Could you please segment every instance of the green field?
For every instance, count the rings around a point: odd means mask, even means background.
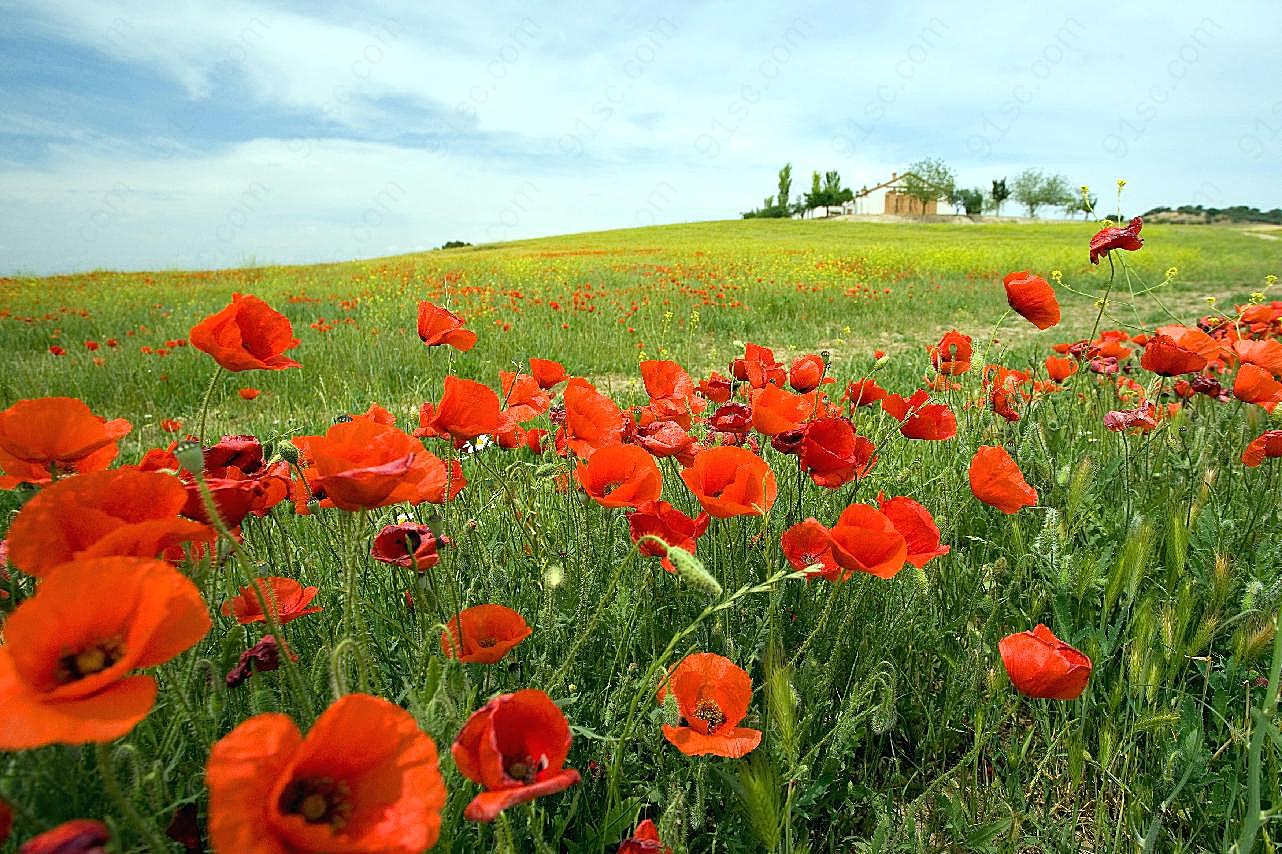
[[[954,327],[975,339],[975,367],[937,397],[956,412],[958,436],[946,441],[905,441],[877,406],[855,415],[857,430],[877,442],[880,460],[868,476],[834,491],[818,487],[762,439],[780,491],[769,515],[714,519],[695,552],[724,590],[715,597],[633,552],[624,514],[557,485],[575,465],[552,452],[486,450],[461,456],[468,485],[453,503],[296,516],[290,502],[244,524],[245,565],[189,566],[214,614],[214,628],[197,647],[159,668],[158,706],[114,750],[133,805],[162,829],[179,806],[195,804],[203,828],[208,804],[201,775],[212,742],[255,713],[283,710],[305,726],[338,694],[366,691],[407,707],[438,746],[448,795],[438,850],[612,851],[640,818],[653,818],[676,851],[1197,851],[1227,848],[1254,812],[1281,807],[1282,742],[1263,704],[1277,692],[1282,655],[1273,631],[1282,597],[1278,460],[1246,469],[1241,450],[1271,424],[1262,407],[1198,396],[1143,436],[1105,430],[1103,413],[1136,404],[1084,368],[1058,392],[1032,395],[1012,422],[991,411],[979,376],[986,362],[1039,372],[1052,347],[1114,328],[1133,334],[1233,313],[1282,268],[1282,242],[1228,227],[1145,226],[1143,250],[1123,255],[1101,316],[1111,266],[1087,263],[1095,223],[959,226],[750,220],[600,232],[318,266],[0,279],[0,410],[30,397],[79,396],[97,415],[131,420],[117,465],[197,430],[208,393],[206,439],[251,432],[274,449],[381,403],[407,432],[450,374],[499,387],[498,371],[528,371],[530,357],[555,359],[624,406],[646,403],[638,362],[675,359],[698,381],[760,343],[786,364],[804,353],[830,353],[831,396],[865,375],[905,397],[933,376],[925,348]],[[567,762],[584,781],[482,825],[461,817],[476,788],[456,771],[448,750],[468,716],[496,693],[543,689],[562,707],[576,738]],[[847,505],[909,495],[931,511],[952,553],[886,580],[859,573],[842,585],[788,577],[780,536],[807,516],[831,525]],[[663,669],[700,650],[726,655],[750,674],[755,691],[743,725],[764,731],[762,746],[741,760],[682,756],[659,733],[673,715],[653,697]],[[0,797],[17,806],[22,839],[72,817],[109,817],[128,847],[145,839],[104,793],[91,750],[53,746],[0,755]],[[322,611],[284,629],[300,663],[227,690],[220,677],[261,633],[216,613],[244,582],[245,567],[319,586]],[[215,375],[211,358],[183,343],[192,325],[226,305],[233,291],[256,295],[291,319],[302,369]],[[1000,638],[1044,623],[1095,662],[1087,692],[1072,701],[1030,700],[1013,689],[996,650]],[[522,613],[534,633],[497,665],[462,664],[441,655],[439,617],[478,603],[501,603]],[[401,515],[425,521],[452,540],[414,612],[404,606],[414,575],[369,560],[372,534]],[[979,445],[1008,447],[1040,501],[1009,517],[975,500],[966,470]],[[1002,276],[1018,269],[1059,278],[1063,323],[1042,333],[1007,309]],[[480,337],[472,351],[422,347],[414,324],[420,299],[451,307]],[[699,508],[666,458],[663,498],[689,514]],[[1172,382],[1140,370],[1136,353],[1131,376],[1155,402],[1173,403]],[[14,572],[4,609],[33,594],[33,580]],[[31,495],[18,489],[0,496],[6,515]]]
[[[255,433],[380,401],[399,413],[431,397],[448,365],[414,346],[414,311],[419,298],[450,304],[482,336],[470,354],[452,355],[448,369],[493,382],[496,372],[535,356],[558,359],[573,373],[610,382],[634,382],[638,357],[675,359],[695,375],[724,366],[749,340],[772,347],[781,357],[828,349],[838,375],[847,373],[877,349],[914,358],[951,327],[982,336],[1006,306],[1000,278],[1011,270],[1062,271],[1067,283],[1092,294],[1102,288],[1107,273],[1088,264],[1086,246],[1094,224],[958,226],[776,221],[734,221],[591,233],[330,265],[254,268],[212,272],[96,273],[46,279],[0,279],[0,325],[10,362],[0,381],[0,402],[51,394],[76,394],[95,408],[141,420],[192,416],[200,405],[207,377],[207,362],[189,351],[156,358],[137,351],[183,337],[197,318],[224,305],[233,290],[257,294],[290,318],[303,345],[295,352],[308,370],[258,378],[265,395],[249,406],[223,401],[216,413]],[[1174,284],[1156,294],[1183,322],[1207,312],[1204,296],[1240,303],[1282,264],[1282,245],[1227,228],[1154,226],[1144,231],[1150,247],[1129,261],[1146,284],[1160,281],[1169,266],[1180,270]],[[1089,301],[1064,292],[1065,324],[1042,338],[1065,340],[1088,333],[1094,320]],[[1155,300],[1146,300],[1136,314],[1118,307],[1117,323],[1174,322]],[[1001,338],[1012,345],[1032,342],[1030,327],[1008,324]],[[119,339],[120,349],[86,352],[83,341]],[[137,431],[130,441],[146,443],[160,438]],[[48,356],[53,343],[69,351],[63,359]]]

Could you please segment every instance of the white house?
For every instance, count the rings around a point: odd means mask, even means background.
[[[892,172],[891,178],[872,187],[865,186],[855,193],[854,199],[842,206],[842,214],[919,216],[938,214],[937,201],[933,200],[927,202],[923,209],[921,202],[908,196],[904,191],[904,179],[913,173],[900,174]]]

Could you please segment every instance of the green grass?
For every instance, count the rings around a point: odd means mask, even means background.
[[[1248,471],[1236,459],[1267,423],[1259,409],[1195,398],[1175,420],[1143,438],[1107,432],[1100,417],[1121,406],[1112,387],[1079,373],[1064,392],[1038,398],[1014,424],[978,406],[980,356],[960,389],[942,395],[958,413],[959,437],[947,442],[891,441],[895,425],[876,409],[860,412],[857,428],[883,446],[870,477],[833,493],[798,479],[795,462],[766,448],[781,490],[770,516],[714,521],[697,554],[726,591],[720,601],[662,571],[652,558],[630,561],[625,517],[555,485],[565,460],[490,449],[462,461],[470,485],[451,505],[296,518],[287,504],[245,527],[245,546],[260,569],[319,585],[325,611],[286,628],[318,709],[340,691],[367,690],[408,707],[439,746],[449,795],[440,850],[490,850],[508,839],[460,817],[476,788],[456,773],[447,750],[466,717],[497,691],[546,688],[575,727],[569,765],[584,773],[582,785],[510,812],[500,830],[520,850],[610,851],[642,815],[657,819],[666,843],[688,851],[1130,851],[1150,832],[1154,851],[1220,850],[1238,836],[1251,776],[1262,781],[1264,808],[1280,805],[1278,751],[1270,742],[1250,766],[1251,706],[1259,704],[1282,593],[1278,463]],[[171,440],[158,421],[176,417],[195,430],[212,362],[189,347],[148,356],[240,291],[259,295],[294,322],[302,370],[223,376],[214,391],[210,433],[253,433],[270,442],[324,431],[334,418],[381,402],[410,430],[420,402],[438,399],[446,372],[489,383],[535,356],[558,359],[624,404],[644,402],[636,365],[641,356],[679,360],[696,379],[740,354],[745,340],[774,347],[780,357],[829,350],[838,388],[873,369],[875,348],[889,353],[878,381],[907,395],[929,371],[923,347],[956,326],[992,361],[1025,368],[1092,330],[1109,271],[1086,263],[1092,224],[958,226],[746,221],[595,233],[333,265],[0,280],[0,335],[9,364],[0,379],[0,407],[31,396],[77,395],[101,415],[133,420],[120,461]],[[219,678],[256,636],[215,615],[215,628],[196,650],[161,668],[158,708],[117,747],[137,808],[163,822],[183,802],[205,806],[201,776],[210,741],[257,711],[300,712],[280,671],[227,691]],[[1139,330],[1243,304],[1282,263],[1282,245],[1226,228],[1152,226],[1119,277],[1102,326]],[[829,525],[850,502],[872,502],[879,493],[912,496],[932,511],[953,553],[887,581],[861,575],[842,585],[771,579],[786,567],[778,542],[787,525],[810,515]],[[523,613],[535,633],[499,665],[485,667],[442,660],[431,618],[403,607],[410,578],[364,558],[372,532],[400,513],[431,521],[455,541],[437,571],[438,584],[467,605],[497,601]],[[675,635],[695,626],[663,665],[696,650],[722,653],[749,671],[756,691],[746,724],[766,731],[761,748],[742,761],[683,757],[659,735],[666,716],[643,677]],[[20,806],[19,839],[69,818],[112,816],[127,846],[141,843],[103,795],[89,751],[55,747],[0,757],[0,795]],[[1023,698],[1010,686],[996,651],[998,639],[1042,622],[1092,658],[1096,668],[1084,697],[1068,703]],[[1006,444],[1041,497],[1038,505],[1008,518],[971,497],[965,470],[978,445]],[[1000,277],[1019,269],[1063,274],[1064,324],[1041,334],[1016,316],[991,334],[1006,305]],[[423,349],[413,327],[419,298],[453,306],[481,336],[471,353]],[[214,607],[237,587],[233,572],[192,569]],[[695,504],[666,464],[664,497],[688,512]],[[1129,294],[1161,281],[1176,266],[1174,281],[1131,305]],[[360,615],[352,643],[344,643],[344,613]],[[252,403],[234,395],[241,385],[264,390]],[[347,572],[355,573],[357,599],[345,599]],[[14,578],[12,593],[30,595],[30,582]],[[84,340],[121,342],[89,353]]]

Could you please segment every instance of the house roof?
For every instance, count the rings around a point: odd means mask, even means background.
[[[866,196],[876,190],[894,185],[909,176],[917,178],[927,185],[939,190],[941,196],[946,194],[945,188],[939,186],[916,175],[916,173],[908,172],[896,175],[890,179],[870,188],[864,188],[854,194],[857,199]]]

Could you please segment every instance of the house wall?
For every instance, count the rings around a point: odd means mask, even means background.
[[[933,200],[928,202],[923,210],[920,202],[901,192],[891,191],[885,194],[884,203],[882,213],[892,215],[910,216],[929,215],[937,215],[937,201]]]

